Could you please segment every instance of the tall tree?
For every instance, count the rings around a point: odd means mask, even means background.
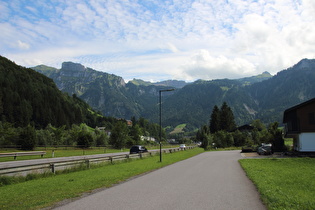
[[[224,102],[221,107],[220,114],[220,130],[230,131],[236,128],[235,119],[234,120],[234,115],[231,109],[227,104],[228,103]]]
[[[130,135],[134,142],[134,144],[140,144],[141,138],[141,130],[139,126],[140,125],[135,124],[137,125],[133,125],[130,130]]]
[[[285,149],[284,141],[282,132],[283,131],[278,129],[278,122],[276,122],[269,124],[268,129],[268,130],[272,137],[270,140],[270,143],[272,143],[272,148],[274,152],[278,152],[286,150]]]
[[[118,149],[119,149],[123,148],[126,144],[127,140],[129,139],[128,132],[129,134],[129,130],[125,121],[118,121],[115,125],[111,133],[110,138],[110,144],[114,147]]]
[[[215,105],[212,111],[212,114],[211,115],[209,129],[210,127],[210,133],[214,133],[220,130],[220,111],[217,105]]]
[[[256,128],[258,131],[263,131],[261,130],[266,129],[265,125],[259,120],[261,119],[255,119],[257,120],[253,120],[251,124],[252,124],[252,126]]]
[[[196,140],[200,142],[201,142],[201,147],[205,149],[206,151],[209,147],[209,146],[212,142],[212,138],[210,134],[209,128],[205,125],[203,126],[202,126],[200,130],[199,129],[196,136]]]

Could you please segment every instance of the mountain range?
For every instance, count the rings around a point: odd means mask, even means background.
[[[163,116],[163,127],[169,126],[174,127],[180,124],[186,124],[186,130],[193,130],[209,122],[210,116],[214,105],[221,106],[224,101],[231,107],[238,125],[249,123],[255,119],[260,119],[263,123],[267,124],[275,121],[282,122],[282,114],[285,109],[314,97],[315,97],[315,59],[303,59],[295,65],[279,72],[273,76],[266,71],[261,74],[256,76],[232,80],[228,79],[208,80],[200,80],[190,83],[182,81],[171,80],[155,83],[148,82],[138,79],[134,79],[126,83],[122,77],[116,75],[98,71],[73,62],[63,62],[61,69],[51,67],[43,65],[33,67],[33,69],[53,79],[59,89],[70,94],[74,94],[85,101],[92,107],[107,116],[126,119],[143,117],[154,122],[158,122],[159,116],[159,90],[166,89],[175,88],[175,91],[169,92],[163,92],[162,98]]]

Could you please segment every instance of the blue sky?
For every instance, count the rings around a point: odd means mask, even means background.
[[[191,81],[198,79],[203,79],[207,80],[225,78],[232,79],[255,75],[267,70],[273,74],[293,65],[303,58],[315,59],[315,0],[309,0],[168,0],[85,0],[56,0],[52,1],[34,0],[0,0],[0,54],[23,66],[30,67],[42,64],[60,68],[63,61],[72,61],[97,70],[122,76],[126,81],[135,78],[150,81],[158,81],[172,79]]]

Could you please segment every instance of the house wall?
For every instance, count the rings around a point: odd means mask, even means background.
[[[284,122],[285,122],[286,127],[286,131],[293,132],[299,132],[300,128],[300,125],[299,124],[296,110],[292,110],[292,111],[286,113],[285,116]]]
[[[315,132],[311,133],[303,133],[299,134],[296,140],[296,142],[294,142],[294,149],[301,152],[315,152]]]
[[[300,132],[314,132],[315,130],[315,122],[313,122],[310,118],[311,115],[315,116],[315,102],[313,103],[311,103],[302,107],[297,110],[298,121],[300,125]]]

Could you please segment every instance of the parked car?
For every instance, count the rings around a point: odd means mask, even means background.
[[[262,145],[258,147],[257,152],[259,155],[271,155],[273,153],[272,150],[272,144],[266,144],[262,143]]]
[[[148,152],[148,150],[143,146],[139,145],[135,145],[131,147],[130,150],[130,154],[134,154]]]
[[[186,147],[186,145],[184,144],[180,144],[179,148],[181,149],[185,149]]]

